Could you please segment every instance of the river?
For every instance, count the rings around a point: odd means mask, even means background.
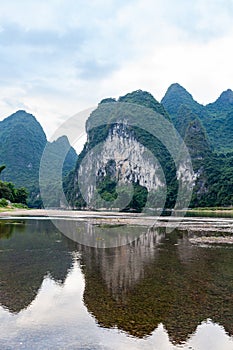
[[[150,349],[167,350],[189,349],[198,350],[233,350],[233,244],[193,244],[190,237],[214,234],[230,235],[233,224],[232,219],[185,219],[182,225],[171,232],[166,229],[165,224],[157,225],[152,228],[130,222],[109,224],[104,221],[90,221],[86,218],[74,222],[68,218],[56,218],[52,221],[45,217],[4,217],[0,221],[0,349],[33,349],[124,350]],[[83,237],[92,237],[85,242]]]

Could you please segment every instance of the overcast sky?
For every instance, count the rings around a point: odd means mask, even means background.
[[[68,117],[86,108],[93,107],[104,97],[117,97],[133,90],[142,89],[151,92],[159,102],[170,84],[177,82],[186,88],[198,102],[205,104],[214,101],[222,91],[233,87],[233,0],[63,0],[0,0],[0,120],[19,109],[23,109],[34,114],[44,128],[48,137]]]

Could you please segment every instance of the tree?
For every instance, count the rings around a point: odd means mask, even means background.
[[[0,175],[1,173],[6,167],[7,166],[3,165],[1,166],[0,167]]]
[[[0,199],[5,199],[10,201],[14,203],[21,203],[26,205],[27,198],[28,194],[27,190],[23,187],[19,188],[15,188],[15,185],[11,182],[5,182],[0,180]],[[0,167],[0,174],[6,167],[7,166],[3,165],[1,166]]]
[[[21,203],[26,205],[26,202],[28,194],[27,190],[23,187],[20,188],[16,189],[15,190],[15,196],[14,201],[17,203]]]
[[[0,198],[4,198],[8,200],[12,201],[13,199],[12,193],[10,189],[7,185],[7,184],[1,181],[0,182]]]

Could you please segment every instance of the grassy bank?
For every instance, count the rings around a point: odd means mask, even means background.
[[[0,206],[0,212],[12,211],[16,209],[30,209],[25,205],[17,203],[12,203],[12,204],[5,206]]]
[[[3,212],[13,210],[13,208],[4,207],[0,207],[0,212]]]
[[[197,208],[192,208],[188,210],[191,212],[201,212],[199,211],[204,212],[229,212],[233,213],[233,207],[201,207]]]

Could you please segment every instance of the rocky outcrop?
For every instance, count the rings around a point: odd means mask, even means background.
[[[110,173],[113,178],[115,178],[119,186],[127,184],[136,183],[147,188],[148,192],[155,191],[166,188],[166,181],[162,170],[158,161],[149,150],[137,141],[132,131],[131,132],[128,128],[126,120],[124,123],[115,124],[109,131],[107,138],[102,144],[98,145],[89,151],[79,167],[79,182],[84,184],[84,178],[86,186],[83,186],[85,199],[87,199],[88,203],[91,203],[96,189],[96,183],[95,179],[103,178]]]

